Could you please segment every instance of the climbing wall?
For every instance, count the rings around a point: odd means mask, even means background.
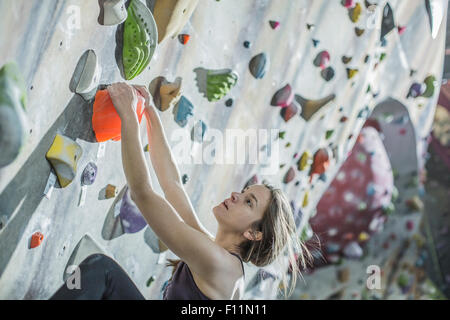
[[[148,65],[141,62],[138,76],[120,68],[122,47],[131,45],[121,40],[124,24],[108,26],[99,23],[100,6],[97,1],[22,0],[0,2],[0,66],[15,60],[25,80],[28,103],[25,112],[28,123],[25,146],[14,162],[0,169],[0,298],[23,299],[47,299],[63,282],[66,266],[80,247],[104,252],[114,257],[127,272],[147,298],[158,299],[171,270],[162,264],[171,253],[154,253],[149,227],[128,231],[116,209],[126,183],[120,159],[120,143],[115,141],[98,142],[92,128],[93,101],[75,93],[71,84],[81,57],[89,50],[93,50],[101,68],[99,86],[132,78],[129,83],[157,87],[156,78],[163,77],[179,85],[178,77],[182,78],[181,93],[184,108],[189,109],[192,116],[177,118],[172,111],[182,106],[166,105],[160,100],[161,119],[172,148],[178,144],[170,135],[182,127],[188,136],[201,119],[206,129],[203,136],[190,142],[189,147],[194,157],[202,154],[202,147],[209,145],[216,128],[225,135],[227,129],[279,129],[281,134],[267,144],[278,146],[279,156],[275,173],[263,174],[263,164],[198,164],[179,161],[180,172],[188,177],[185,187],[202,222],[214,234],[216,225],[211,209],[245,184],[253,176],[271,181],[285,190],[296,211],[300,208],[303,213],[298,228],[302,231],[315,211],[316,206],[355,144],[361,128],[376,106],[391,98],[405,106],[414,128],[419,170],[422,165],[423,139],[429,132],[437,98],[432,89],[441,81],[446,26],[440,28],[435,17],[432,30],[424,1],[377,1],[275,1],[251,0],[242,2],[202,0],[179,33],[185,36],[168,38],[158,44]],[[47,182],[53,170],[46,156],[58,133],[76,142],[82,150],[72,182],[62,189],[57,182],[50,194]],[[82,186],[82,172],[88,163],[94,163],[98,169],[94,184]],[[277,281],[274,286],[267,286],[267,291],[248,290],[248,299],[273,296]],[[43,236],[39,246],[30,249],[32,235],[39,231]],[[246,268],[248,281],[260,275],[250,264]],[[444,25],[448,2],[435,0],[442,6]],[[156,1],[143,1],[151,10]],[[154,173],[151,169],[157,191],[161,192]],[[143,147],[147,143],[142,124]],[[82,193],[86,198],[80,207]]]

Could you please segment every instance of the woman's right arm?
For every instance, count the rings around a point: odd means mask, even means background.
[[[159,182],[167,200],[174,208],[185,222],[195,229],[204,233],[212,239],[214,238],[201,223],[198,218],[182,183],[179,171],[166,138],[163,126],[155,108],[150,105],[151,97],[145,87],[137,86],[135,87],[146,99],[146,107],[144,113],[147,120],[147,130],[150,158]]]

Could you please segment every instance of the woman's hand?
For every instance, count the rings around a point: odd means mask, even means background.
[[[109,93],[112,100],[114,106],[122,121],[137,121],[136,108],[138,100],[136,90],[131,86],[125,83],[115,83],[107,87]]]
[[[159,119],[159,116],[154,105],[153,98],[146,87],[144,86],[137,85],[133,85],[133,86],[141,96],[143,96],[145,100],[145,114],[149,121],[151,121],[155,119]]]

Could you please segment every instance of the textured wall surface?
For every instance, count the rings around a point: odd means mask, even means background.
[[[389,1],[394,13],[396,24],[408,27],[401,36],[395,28],[386,38],[386,46],[381,46],[380,38],[381,9],[372,16],[361,1],[363,12],[357,24],[350,21],[348,10],[337,0],[269,1],[265,0],[224,1],[200,0],[200,4],[182,31],[192,36],[184,47],[176,39],[164,41],[157,49],[148,69],[130,83],[148,85],[156,76],[164,76],[170,80],[183,77],[183,93],[194,105],[194,116],[185,128],[188,134],[196,121],[201,119],[212,129],[217,129],[225,134],[225,129],[266,129],[277,128],[287,133],[279,145],[279,163],[286,165],[275,173],[264,177],[283,187],[291,200],[300,206],[305,193],[309,190],[309,204],[304,210],[304,225],[353,145],[360,129],[375,106],[389,98],[393,98],[406,107],[415,130],[419,167],[423,151],[420,146],[430,129],[438,92],[431,98],[406,98],[410,86],[431,74],[440,82],[442,75],[445,38],[445,18],[436,38],[432,40],[424,0]],[[73,249],[84,234],[88,233],[123,266],[146,297],[156,299],[160,297],[160,289],[170,270],[157,263],[158,255],[154,254],[144,241],[144,231],[133,234],[112,235],[110,222],[113,199],[102,199],[101,194],[107,184],[113,184],[122,189],[125,183],[120,157],[120,143],[108,141],[104,158],[98,159],[99,170],[97,180],[89,187],[85,206],[78,207],[81,169],[91,160],[96,160],[98,144],[92,141],[90,122],[91,105],[69,90],[69,83],[79,58],[88,48],[96,51],[103,69],[101,85],[122,80],[115,58],[117,27],[100,26],[97,20],[100,10],[97,1],[67,0],[0,0],[0,65],[12,60],[16,60],[27,82],[29,103],[27,112],[30,128],[26,147],[14,163],[0,170],[0,213],[8,223],[0,231],[0,299],[46,299],[61,285],[65,266]],[[240,189],[250,176],[262,170],[261,164],[204,165],[179,163],[180,171],[191,176],[186,188],[201,221],[214,233],[216,225],[211,208]],[[56,133],[62,133],[76,140],[84,149],[75,181],[66,188],[54,190],[50,200],[42,196],[51,168],[45,157]],[[320,99],[333,93],[337,97],[307,122],[296,114],[287,124],[279,115],[280,109],[269,105],[273,94],[288,82],[295,93],[309,99]],[[198,91],[194,69],[199,67],[209,69],[231,68],[239,74],[238,83],[224,99],[216,103],[209,103]],[[327,172],[327,183],[315,176],[310,183],[306,171],[296,171],[296,179],[284,186],[282,179],[290,166],[296,167],[298,156],[307,149],[312,153],[331,144],[337,151]],[[247,69],[250,58],[263,51],[270,57],[270,68],[262,79],[254,79]],[[312,63],[321,50],[328,50],[335,75],[329,83],[321,77],[319,68]],[[160,114],[168,137],[178,127],[170,110]],[[32,250],[27,247],[32,233],[39,230],[46,236],[42,245]],[[80,28],[71,29],[74,9],[81,13]],[[353,78],[348,80],[346,68],[357,68],[360,72]],[[192,153],[198,155],[201,151],[200,144],[192,143]],[[158,279],[148,289],[145,284],[152,274]],[[279,20],[280,26],[275,30],[270,27],[269,20]],[[355,34],[355,25],[366,30],[359,38]],[[229,98],[235,99],[232,108],[225,107],[224,101]],[[344,55],[353,57],[347,66],[341,60]],[[333,136],[326,140],[326,130],[334,130]],[[387,1],[373,1],[382,9]],[[242,45],[246,39],[252,44],[248,50]],[[247,265],[249,279],[255,269]],[[206,134],[204,145],[211,138],[209,129]],[[339,121],[344,114],[349,119],[344,123]],[[379,63],[381,53],[386,53],[386,58]],[[367,107],[367,114],[357,117]],[[307,23],[316,26],[309,31]],[[315,47],[312,38],[320,41]],[[442,1],[446,13],[447,1]],[[410,77],[411,68],[417,71]],[[147,138],[142,134],[144,146]],[[178,142],[170,140],[172,147]]]

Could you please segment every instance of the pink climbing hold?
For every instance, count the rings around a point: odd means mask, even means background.
[[[403,34],[406,29],[406,26],[398,26],[398,34],[401,35]]]
[[[294,97],[294,93],[291,87],[288,83],[287,85],[277,91],[272,98],[271,103],[272,106],[287,107],[293,102]]]
[[[286,184],[292,181],[295,177],[295,169],[294,171],[293,167],[292,168],[291,166],[287,172],[284,177],[283,182]]]
[[[408,220],[406,223],[406,228],[408,231],[412,231],[414,228],[414,222],[412,220]]]
[[[322,70],[328,67],[328,66],[330,62],[330,55],[328,51],[324,50],[319,53],[314,60],[314,65],[321,68]]]
[[[353,8],[355,5],[355,1],[353,0],[344,0],[344,7],[348,9],[351,8]]]
[[[274,30],[278,28],[280,24],[278,21],[270,20],[269,23],[272,29],[274,29]]]

